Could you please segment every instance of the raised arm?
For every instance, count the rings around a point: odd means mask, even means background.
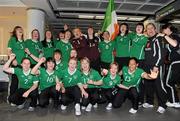
[[[167,35],[162,33],[160,33],[156,36],[159,36],[164,37],[171,46],[176,47],[178,43],[176,42],[178,41],[171,38]]]
[[[38,69],[42,63],[44,63],[46,61],[45,57],[41,57],[43,58],[40,58],[39,62],[34,66],[31,72],[31,74],[39,75],[37,74],[39,74]]]
[[[39,58],[35,56],[31,53],[30,52],[28,48],[25,48],[25,51],[27,54],[29,56],[34,60],[37,62],[41,61],[40,60]]]
[[[10,56],[8,57],[10,57],[8,61],[4,64],[3,68],[3,72],[4,71],[8,73],[13,73],[12,68],[10,68],[10,65],[15,58],[16,57],[15,54],[10,54]]]

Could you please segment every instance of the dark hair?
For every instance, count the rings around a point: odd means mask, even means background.
[[[20,28],[22,29],[22,27],[20,26],[15,26],[12,32],[11,33],[11,37],[15,37],[16,39],[16,43],[18,40],[16,33],[16,30]],[[23,40],[23,36],[22,34],[22,38]]]
[[[49,32],[51,32],[51,38],[50,38],[52,42],[52,46],[54,47],[54,43],[52,33],[50,30],[46,30],[44,36],[45,34],[45,37],[43,41],[42,42],[43,47],[47,47],[48,46],[47,43],[46,38],[47,40],[46,36],[46,33]]]
[[[38,42],[40,39],[40,34],[38,29],[33,29],[31,33],[31,37],[32,36],[34,31],[37,31],[38,33]]]
[[[56,65],[55,61],[52,57],[48,57],[46,60],[45,65],[46,70],[47,68],[47,63],[49,62],[53,62],[55,64],[54,67],[55,70]]]
[[[136,24],[136,28],[138,26],[142,26],[143,28],[142,32],[141,33],[145,32],[144,31],[144,24],[143,23],[140,23]]]
[[[156,27],[154,23],[148,23],[146,26],[146,30],[147,28],[147,26],[151,25],[155,28],[153,29],[156,29]]]
[[[129,60],[128,65],[132,59],[133,60],[136,62],[137,65],[139,63],[138,59],[135,57],[131,57]]]
[[[71,34],[70,41],[72,39],[72,35],[73,35],[71,30],[69,29],[68,29],[64,31],[64,35],[67,31],[68,32],[72,33]],[[65,37],[66,36],[64,36],[64,37]]]
[[[166,23],[166,24],[162,26],[162,30],[169,28],[172,33],[177,33],[178,31],[178,29],[174,27],[171,23]]]
[[[127,30],[126,29],[125,36],[129,33],[129,27],[127,23],[122,23],[121,22],[120,27],[119,29],[120,29],[122,25],[125,25]],[[121,34],[121,30],[120,30],[119,30],[119,34],[120,35]]]
[[[62,56],[62,52],[58,49],[56,49],[53,54],[53,58],[57,52],[59,54]]]
[[[29,60],[31,66],[31,62],[29,58],[25,57],[21,60],[21,62],[22,64],[24,60]]]

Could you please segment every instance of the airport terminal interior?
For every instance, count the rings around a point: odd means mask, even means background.
[[[80,28],[83,34],[86,34],[88,27],[93,27],[95,33],[99,33],[103,25],[103,21],[105,17],[106,10],[110,0],[0,0],[0,121],[153,121],[180,121],[180,108],[171,108],[167,107],[165,113],[161,114],[157,113],[156,111],[158,107],[157,100],[157,96],[155,99],[155,103],[153,108],[149,108],[147,109],[140,106],[137,113],[133,114],[129,113],[129,109],[131,108],[131,102],[127,99],[121,108],[109,110],[105,108],[107,104],[98,104],[98,107],[94,107],[91,112],[86,112],[85,110],[81,110],[81,116],[76,116],[74,113],[75,111],[73,102],[69,107],[68,105],[67,110],[63,111],[61,110],[60,106],[55,109],[53,107],[52,101],[50,98],[50,104],[45,108],[40,108],[39,106],[32,112],[27,111],[30,100],[28,100],[23,109],[17,109],[17,107],[11,106],[7,101],[9,83],[11,78],[10,75],[3,72],[3,65],[7,62],[8,58],[8,41],[10,37],[12,31],[14,27],[18,25],[22,27],[24,32],[24,38],[29,39],[31,36],[31,31],[36,28],[40,31],[40,40],[44,39],[45,34],[44,34],[46,30],[50,30],[54,38],[58,38],[58,35],[60,31],[64,30],[65,23],[71,30],[75,28]],[[126,22],[129,26],[129,30],[134,31],[137,24],[141,22],[145,25],[150,22],[155,23],[158,32],[165,23],[170,23],[178,29],[178,35],[180,35],[180,0],[114,0],[114,6],[117,16],[118,23],[120,24]],[[180,85],[176,85],[179,98],[180,96]]]

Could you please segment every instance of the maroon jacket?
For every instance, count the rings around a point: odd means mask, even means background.
[[[84,57],[88,57],[88,46],[86,38],[83,36],[79,37],[81,38],[73,38],[71,41],[71,43],[73,47],[77,52],[77,56],[79,60],[80,59]]]

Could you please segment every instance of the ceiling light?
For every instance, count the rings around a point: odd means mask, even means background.
[[[129,17],[125,16],[120,16],[116,18],[119,20],[125,20]]]
[[[97,16],[94,18],[99,19],[104,19],[104,16]]]
[[[78,18],[89,19],[93,19],[95,17],[91,15],[78,15]]]
[[[145,16],[129,16],[127,20],[132,21],[141,21],[145,19]]]
[[[169,22],[171,23],[180,24],[180,19],[175,19],[171,21]]]

